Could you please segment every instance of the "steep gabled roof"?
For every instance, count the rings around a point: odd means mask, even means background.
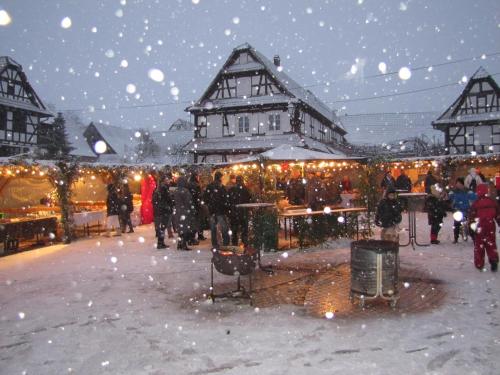
[[[478,122],[482,122],[500,119],[500,112],[497,107],[491,107],[489,111],[484,112],[460,114],[459,112],[462,106],[472,92],[472,89],[481,83],[485,83],[491,87],[495,93],[496,97],[500,98],[500,89],[496,82],[488,72],[481,66],[473,75],[458,98],[453,103],[446,111],[433,122],[433,125],[437,126],[441,125],[457,123]]]
[[[126,129],[121,127],[102,124],[103,123],[91,123],[87,128],[85,132],[85,136],[88,137],[88,133],[89,129],[93,126],[100,135],[105,142],[110,146],[115,153],[121,156],[130,156],[126,153],[132,152],[137,144],[135,140],[134,134],[134,130],[130,129]]]
[[[316,112],[329,121],[335,124],[341,131],[345,131],[341,123],[333,111],[310,91],[304,88],[290,77],[281,69],[277,66],[265,56],[254,48],[248,43],[235,47],[223,66],[194,106],[188,107],[186,110],[203,108],[203,102],[208,99],[209,94],[222,75],[229,73],[261,71],[265,69],[269,74],[283,90],[286,95],[273,95],[281,98],[280,102],[284,102],[287,98],[289,102],[300,102],[309,107]],[[231,103],[232,107],[237,107],[240,100],[242,104],[269,104],[264,97],[251,97],[249,98],[233,98],[214,101],[215,105],[227,106],[224,101]],[[236,66],[230,66],[236,55],[242,52],[247,52],[252,56],[255,61]],[[246,102],[253,101],[251,103]]]
[[[173,122],[169,128],[169,131],[186,131],[190,130],[192,133],[194,130],[194,124],[186,120],[181,119],[179,118]]]
[[[36,113],[40,115],[40,117],[52,117],[53,115],[50,111],[49,112],[29,82],[26,75],[23,71],[22,66],[9,56],[0,56],[0,76],[3,75],[6,70],[11,69],[17,72],[21,80],[24,89],[29,99],[21,100],[16,100],[5,97],[0,97],[0,104],[8,107],[15,108]]]

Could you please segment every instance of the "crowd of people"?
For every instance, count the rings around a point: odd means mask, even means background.
[[[343,176],[339,183],[322,177],[321,172],[307,171],[304,179],[299,169],[293,169],[290,178],[284,185],[285,195],[290,205],[306,206],[313,210],[321,210],[324,206],[331,205],[335,205],[341,203],[341,198],[340,194],[344,192],[352,192],[353,188],[349,176]]]
[[[241,175],[234,177],[230,186],[223,186],[222,181],[222,172],[216,172],[211,183],[209,183],[203,191],[200,183],[198,174],[194,172],[174,178],[172,172],[163,172],[158,175],[157,186],[153,193],[152,200],[155,232],[157,239],[157,249],[170,248],[165,239],[166,234],[172,240],[177,233],[177,249],[187,251],[192,249],[188,246],[195,246],[205,239],[203,229],[210,229],[212,248],[220,247],[219,232],[223,246],[233,245],[237,246],[240,240],[244,245],[248,245],[248,219],[246,211],[236,206],[240,204],[253,202],[253,198]],[[108,226],[117,228],[118,220],[121,224],[122,232],[125,225],[130,222],[130,213],[118,196],[118,191],[111,183],[108,187]],[[128,211],[128,221],[125,215]]]
[[[496,231],[495,220],[500,226],[500,211],[499,202],[489,196],[489,182],[477,169],[471,168],[467,176],[456,178],[452,189],[448,192],[429,169],[424,182],[424,188],[427,196],[424,202],[430,228],[430,243],[436,245],[440,243],[438,236],[447,212],[453,212],[454,226],[453,225],[454,244],[458,243],[461,231],[466,231],[472,239],[474,244],[474,263],[477,269],[483,270],[485,263],[485,254],[487,255],[492,271],[497,272],[499,257],[496,245]],[[384,194],[377,207],[375,222],[377,226],[381,227],[381,239],[389,241],[399,241],[399,225],[402,219],[401,214],[405,207],[403,201],[397,198],[396,192],[410,192],[412,184],[410,180],[403,170],[396,181],[388,170],[382,179],[381,184]],[[500,172],[495,179],[495,187],[497,191],[497,200],[500,195]]]
[[[248,218],[246,210],[238,208],[239,204],[253,202],[253,197],[242,176],[232,176],[226,187],[222,182],[222,173],[217,171],[208,185],[202,190],[197,172],[193,172],[176,178],[169,172],[160,173],[157,179],[157,185],[152,198],[154,217],[154,223],[158,249],[164,249],[169,247],[165,240],[165,231],[170,239],[177,233],[177,250],[191,250],[190,246],[195,246],[205,239],[203,230],[209,229],[211,234],[211,244],[213,248],[230,245],[248,244]],[[440,244],[439,233],[448,212],[453,212],[453,229],[454,243],[458,242],[464,229],[474,241],[474,261],[476,268],[484,269],[486,253],[493,271],[497,271],[498,255],[495,236],[495,221],[500,225],[500,209],[497,201],[489,197],[489,186],[485,177],[476,168],[471,168],[467,176],[456,178],[451,189],[447,191],[430,169],[425,177],[424,188],[426,195],[425,204],[430,230],[430,242],[435,245]],[[402,213],[407,207],[407,203],[402,199],[398,199],[397,193],[412,191],[413,184],[406,172],[402,169],[396,180],[389,171],[385,173],[380,185],[384,192],[376,210],[375,223],[382,228],[380,239],[399,242],[399,225],[402,219]],[[337,198],[331,196],[332,190],[338,193],[352,188],[349,178],[345,176],[340,183],[332,187],[316,173],[312,171],[308,172],[306,178],[302,178],[300,171],[292,169],[291,176],[285,187],[285,193],[290,205],[305,205],[313,210],[319,210]],[[133,210],[132,197],[128,184],[108,184],[107,211],[108,218],[106,226],[108,235],[113,228],[119,235],[127,230],[133,233],[133,228],[130,215]],[[497,200],[500,195],[500,172],[495,180]]]

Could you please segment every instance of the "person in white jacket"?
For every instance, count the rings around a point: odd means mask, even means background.
[[[479,184],[484,183],[481,178],[477,173],[476,169],[475,168],[471,168],[468,175],[466,177],[464,183],[465,187],[469,190],[475,192],[476,188]]]

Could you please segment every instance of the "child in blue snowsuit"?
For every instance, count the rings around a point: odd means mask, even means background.
[[[456,215],[454,214],[454,242],[452,243],[457,243],[459,238],[460,228],[463,222],[467,223],[467,219],[469,210],[473,201],[475,201],[477,197],[474,192],[466,189],[464,183],[464,178],[460,177],[456,179],[455,188],[449,195],[451,203],[452,208],[455,212],[459,212],[462,214]],[[463,220],[456,220],[457,215],[458,217],[462,216]]]

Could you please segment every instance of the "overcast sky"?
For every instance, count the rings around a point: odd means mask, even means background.
[[[481,64],[490,74],[500,73],[500,0],[334,0],[312,1],[288,0],[261,1],[175,0],[108,0],[104,1],[0,0],[0,7],[10,15],[11,23],[0,27],[0,54],[10,56],[23,66],[32,85],[45,103],[54,105],[57,110],[75,109],[85,122],[100,121],[124,127],[165,127],[177,118],[189,118],[184,109],[204,91],[234,47],[246,41],[271,59],[279,53],[284,68],[293,79],[306,86],[332,108],[342,113],[444,111],[462,91],[463,84],[412,94],[373,100],[352,100],[428,88],[467,80]],[[375,78],[368,78],[380,73],[380,63],[385,63],[387,72],[397,71],[401,68],[435,67],[413,71],[410,79],[402,80],[398,74]],[[162,82],[153,81],[147,74],[152,69],[158,69],[165,75]],[[439,66],[434,65],[473,57],[480,59]],[[132,109],[122,108],[130,106],[146,106]],[[494,77],[500,83],[500,74]]]

